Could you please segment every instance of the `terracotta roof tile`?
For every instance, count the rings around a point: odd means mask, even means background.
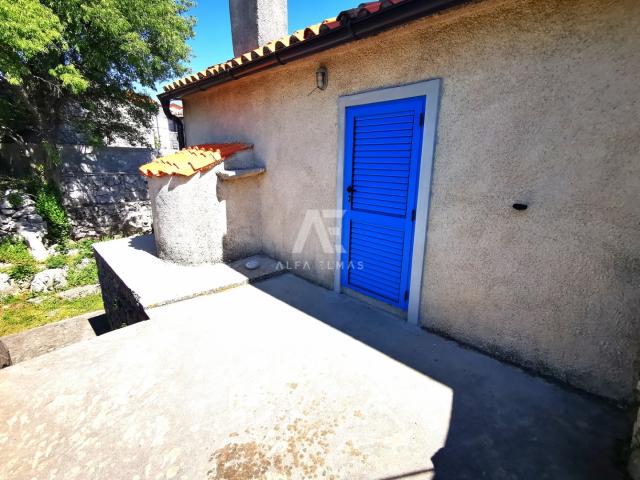
[[[318,35],[319,34],[319,30],[321,23],[318,23],[305,28],[301,41],[309,39],[314,37]]]
[[[239,143],[232,143],[230,144],[205,144],[188,147],[175,153],[157,159],[140,167],[139,170],[144,176],[155,176],[176,175],[189,176],[193,175],[197,172],[202,172],[210,169],[221,163],[228,157],[240,151],[252,148],[251,145]]]
[[[169,92],[183,86],[194,84],[203,79],[216,76],[245,64],[252,62],[295,44],[308,41],[318,36],[347,24],[353,19],[357,19],[374,14],[392,6],[409,0],[384,0],[359,4],[358,7],[340,12],[337,17],[327,19],[320,23],[312,25],[276,40],[270,42],[258,48],[243,54],[238,57],[216,65],[211,66],[200,72],[195,73],[164,86],[164,91]]]

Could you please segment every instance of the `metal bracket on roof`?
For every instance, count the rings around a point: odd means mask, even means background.
[[[285,65],[286,61],[285,63],[280,57],[278,52],[276,51],[274,51],[274,54],[276,59],[280,65]]]
[[[350,33],[353,39],[354,38],[356,40],[360,39],[359,38],[357,34],[356,34],[353,26],[353,22],[349,20],[347,23],[347,26]]]

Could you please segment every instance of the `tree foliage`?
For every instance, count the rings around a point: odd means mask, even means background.
[[[98,145],[119,137],[134,144],[142,142],[141,129],[149,127],[158,105],[147,95],[140,92],[150,89],[155,90],[156,84],[186,73],[190,51],[185,41],[193,36],[194,19],[185,14],[193,2],[187,0],[0,0],[0,141],[10,141],[24,145],[33,142],[43,144],[50,162],[56,159],[55,148],[69,131],[79,133],[85,143]]]

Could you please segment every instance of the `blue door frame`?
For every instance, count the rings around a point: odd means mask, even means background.
[[[417,196],[425,112],[425,96],[420,96],[347,107],[345,111],[344,164],[343,186],[342,255],[341,285],[404,310],[408,305]]]

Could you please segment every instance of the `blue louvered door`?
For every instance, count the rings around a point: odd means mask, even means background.
[[[343,218],[342,233],[343,252],[342,285],[402,309],[407,308],[417,193],[423,123],[425,103],[424,96],[371,104],[347,107],[345,122],[345,165],[343,194],[345,214]]]

